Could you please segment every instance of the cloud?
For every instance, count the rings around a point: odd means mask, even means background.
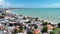
[[[4,0],[0,0],[0,2],[4,2]]]
[[[11,6],[11,4],[7,2],[4,1],[6,0],[0,0],[0,9],[2,7],[6,7]]]
[[[51,4],[50,7],[60,7],[60,3],[53,3],[55,4]]]
[[[2,6],[4,4],[4,0],[0,0],[0,6]]]
[[[21,4],[15,4],[15,5],[5,1],[6,0],[0,0],[0,8],[4,7],[2,8],[14,7],[12,8],[17,7],[23,7],[23,5]]]
[[[60,8],[60,3],[52,3],[54,4],[44,5],[40,5],[40,7],[45,8]]]

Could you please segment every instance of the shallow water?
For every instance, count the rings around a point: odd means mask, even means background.
[[[28,9],[22,9],[14,10],[10,10],[11,12],[24,15],[29,16],[36,17],[44,19],[49,20],[55,23],[56,23],[60,22],[60,8],[32,8]]]

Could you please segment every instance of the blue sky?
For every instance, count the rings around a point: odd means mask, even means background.
[[[60,0],[0,0],[0,7],[10,7],[17,8],[15,7],[24,8],[60,8]]]

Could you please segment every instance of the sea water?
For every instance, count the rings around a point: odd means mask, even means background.
[[[55,23],[56,23],[60,22],[60,8],[30,8],[26,9],[19,9],[11,10],[11,12],[18,14],[20,14],[28,16],[41,18],[47,20],[51,21]]]

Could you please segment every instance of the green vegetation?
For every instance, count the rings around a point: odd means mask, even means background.
[[[60,28],[60,23],[58,23],[58,27]]]
[[[20,29],[19,32],[22,32],[23,30],[23,25],[22,25],[18,28]]]
[[[7,16],[4,14],[2,14],[2,16]]]
[[[55,34],[55,32],[54,31],[50,31],[50,34]]]
[[[37,19],[39,18],[35,18],[35,21],[39,20]]]
[[[47,32],[48,29],[47,26],[44,26],[42,30],[42,32]]]
[[[18,28],[21,30],[14,29],[14,33],[18,33],[23,32],[23,25],[22,25]]]
[[[39,34],[40,34],[40,33],[39,32]]]
[[[16,29],[15,28],[13,33],[17,33],[20,32]]]
[[[47,25],[48,22],[43,22],[42,24],[43,26]]]
[[[53,30],[55,34],[59,34],[60,28],[56,28]]]
[[[39,28],[38,27],[35,23],[34,28],[35,29]]]

